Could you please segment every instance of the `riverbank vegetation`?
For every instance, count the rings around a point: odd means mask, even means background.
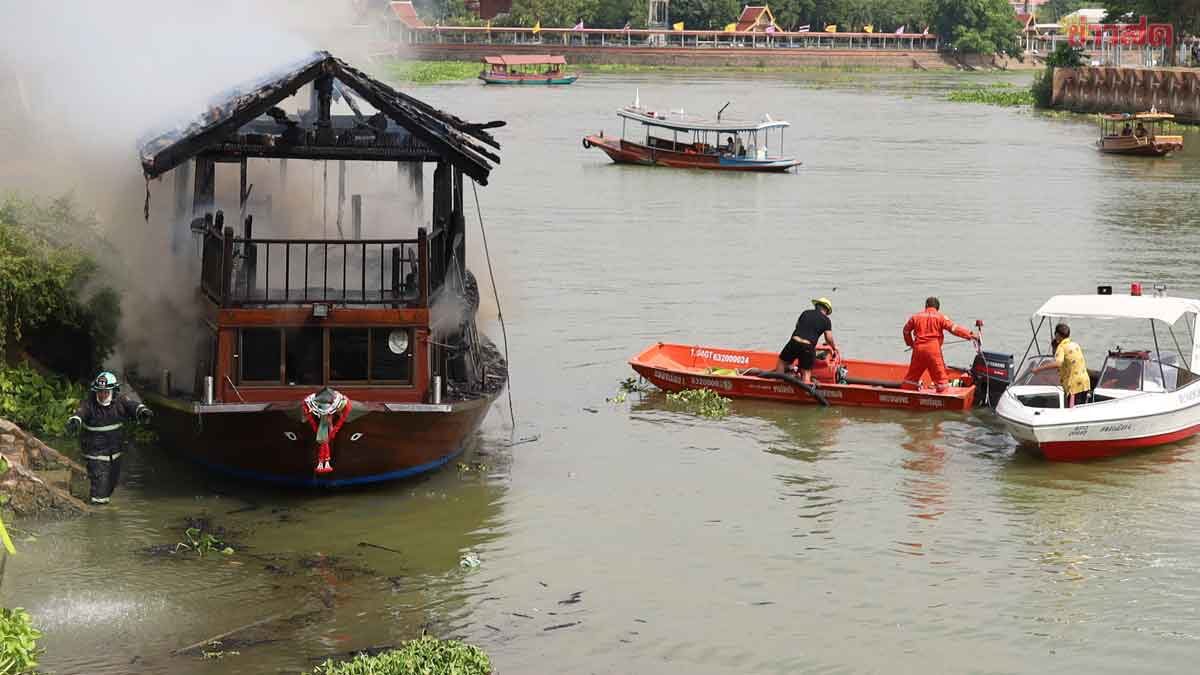
[[[19,608],[0,608],[0,675],[16,675],[34,672],[38,665],[38,658],[42,651],[36,644],[42,636],[41,632],[34,627],[31,616],[23,609]]]
[[[24,199],[10,196],[0,200],[0,353],[10,362],[17,356],[26,354],[53,370],[74,379],[86,379],[112,351],[116,342],[119,319],[119,303],[117,295],[104,281],[95,256],[107,254],[95,217],[80,211],[69,196],[48,200]]]
[[[1065,43],[1060,43],[1053,52],[1047,55],[1045,68],[1035,76],[1030,88],[1030,94],[1036,107],[1049,109],[1052,105],[1054,69],[1058,67],[1074,68],[1084,64],[1083,50]]]
[[[316,667],[312,675],[423,675],[437,673],[460,675],[489,675],[493,670],[488,656],[477,647],[454,640],[440,640],[426,635],[417,639],[408,641],[396,649],[374,654],[360,654],[349,660],[338,662],[328,660]]]
[[[40,372],[27,364],[23,363],[12,366],[0,363],[0,417],[11,421],[30,433],[57,437],[65,434],[65,422],[74,412],[79,402],[86,394],[85,388],[62,377]]]
[[[382,77],[393,82],[415,84],[429,84],[449,81],[468,80],[477,77],[483,68],[479,62],[452,61],[390,60],[383,65]]]

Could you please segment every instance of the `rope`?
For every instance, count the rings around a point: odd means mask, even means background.
[[[476,182],[471,182],[486,260],[495,300],[497,305],[498,319],[501,326],[505,360],[506,364],[506,380],[508,380],[508,398],[510,410],[510,417],[513,433],[515,433],[515,414],[513,406],[511,378],[511,363],[509,359],[507,336],[501,305],[490,256],[477,190]]]

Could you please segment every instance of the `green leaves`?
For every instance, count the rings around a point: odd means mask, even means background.
[[[714,391],[706,389],[694,389],[666,394],[668,401],[700,416],[712,418],[722,418],[730,413],[730,399],[721,396]]]
[[[933,0],[932,7],[933,23],[937,33],[957,51],[965,53],[992,54],[1000,53],[1015,57],[1022,52],[1019,36],[1019,23],[1011,6],[1006,0]]]
[[[85,389],[62,378],[44,375],[23,363],[13,368],[0,364],[0,417],[8,419],[30,432],[55,436],[64,435],[66,421],[74,412],[79,402],[86,393]]]
[[[315,668],[313,675],[488,675],[493,671],[487,654],[477,647],[454,640],[440,640],[426,635],[404,643],[399,648],[372,656],[360,654],[348,661],[338,662],[328,660]]]
[[[42,637],[42,633],[33,627],[31,616],[20,607],[12,609],[0,608],[0,675],[14,675],[32,672],[38,665],[37,657],[44,651],[37,647],[37,641]]]
[[[215,536],[196,527],[190,527],[185,530],[185,541],[176,544],[175,551],[195,552],[199,557],[203,557],[207,554],[219,553],[223,555],[231,555],[235,552],[233,548],[227,545]]]
[[[86,339],[83,354],[73,354],[70,358],[89,367],[98,364],[111,352],[116,339],[119,310],[117,296],[109,289],[85,292],[93,287],[100,270],[90,255],[108,253],[93,217],[78,213],[69,197],[38,201],[8,197],[0,201],[0,353],[11,342],[19,341],[43,329],[61,333],[77,334]]]

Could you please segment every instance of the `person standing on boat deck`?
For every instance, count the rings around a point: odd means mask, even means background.
[[[125,422],[134,420],[142,424],[147,423],[153,414],[145,405],[126,396],[118,394],[119,384],[115,375],[106,371],[100,373],[93,382],[90,395],[81,402],[76,412],[67,422],[67,432],[74,433],[82,429],[80,442],[90,484],[90,501],[94,504],[107,504],[116,486],[120,472],[120,460],[125,444],[125,436],[122,428]]]
[[[798,319],[792,335],[780,353],[775,372],[782,373],[798,359],[802,382],[811,384],[813,367],[815,360],[815,346],[822,336],[832,352],[836,352],[837,348],[833,337],[830,316],[832,312],[831,302],[825,297],[811,300],[814,308],[803,312]]]
[[[1060,383],[1063,389],[1065,407],[1070,408],[1085,402],[1087,393],[1091,388],[1090,378],[1082,350],[1079,345],[1070,339],[1070,329],[1066,323],[1058,323],[1055,328],[1052,344],[1054,352],[1054,359],[1059,371]]]
[[[910,365],[902,384],[902,388],[912,390],[919,389],[921,376],[928,371],[938,392],[946,391],[948,379],[942,354],[943,332],[950,332],[956,336],[978,342],[979,338],[977,334],[956,324],[940,312],[940,301],[935,297],[930,296],[926,301],[924,311],[910,317],[904,326],[902,332],[905,342],[912,350]]]

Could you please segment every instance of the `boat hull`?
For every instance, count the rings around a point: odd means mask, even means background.
[[[1173,152],[1181,150],[1183,146],[1183,140],[1181,136],[1158,136],[1153,139],[1145,140],[1134,137],[1125,136],[1123,137],[1109,137],[1098,141],[1098,148],[1102,153],[1133,156],[1156,157],[1163,157]]]
[[[1077,462],[1116,456],[1136,450],[1184,440],[1200,432],[1200,382],[1175,392],[1147,393],[1069,408],[1036,408],[1025,406],[1017,397],[1024,393],[1025,387],[1009,388],[995,410],[1010,434],[1020,443],[1038,449],[1048,460]]]
[[[785,172],[801,164],[793,158],[775,158],[759,159],[704,153],[680,152],[658,148],[654,148],[620,139],[593,135],[583,138],[583,144],[585,148],[597,147],[607,154],[614,162],[675,168],[698,169],[747,172]]]
[[[300,403],[202,405],[149,393],[143,398],[155,413],[154,424],[164,445],[213,470],[241,478],[289,486],[334,487],[394,480],[437,469],[462,452],[469,437],[478,429],[496,395],[444,404],[380,404],[351,401],[352,413],[330,442],[332,473],[315,473],[318,446],[312,426],[303,417]]]
[[[579,77],[573,74],[556,77],[534,76],[525,76],[505,77],[486,74],[482,74],[478,77],[487,84],[508,85],[568,85],[574,83]]]
[[[786,381],[747,375],[713,373],[713,369],[720,371],[753,368],[770,371],[777,363],[777,353],[658,343],[645,350],[630,361],[631,368],[659,388],[671,392],[689,389],[709,389],[727,397],[770,400],[796,404],[819,404],[817,400],[802,388]],[[893,381],[899,383],[907,369],[907,364],[856,360],[844,360],[833,363],[826,359],[813,370],[817,390],[830,405],[933,411],[962,411],[970,409],[974,403],[975,385],[949,387],[943,394],[931,389],[927,380],[922,390],[916,391],[875,384],[840,384],[836,382],[837,365],[846,366],[849,380]],[[970,381],[970,375],[964,370],[948,368],[950,378]]]

